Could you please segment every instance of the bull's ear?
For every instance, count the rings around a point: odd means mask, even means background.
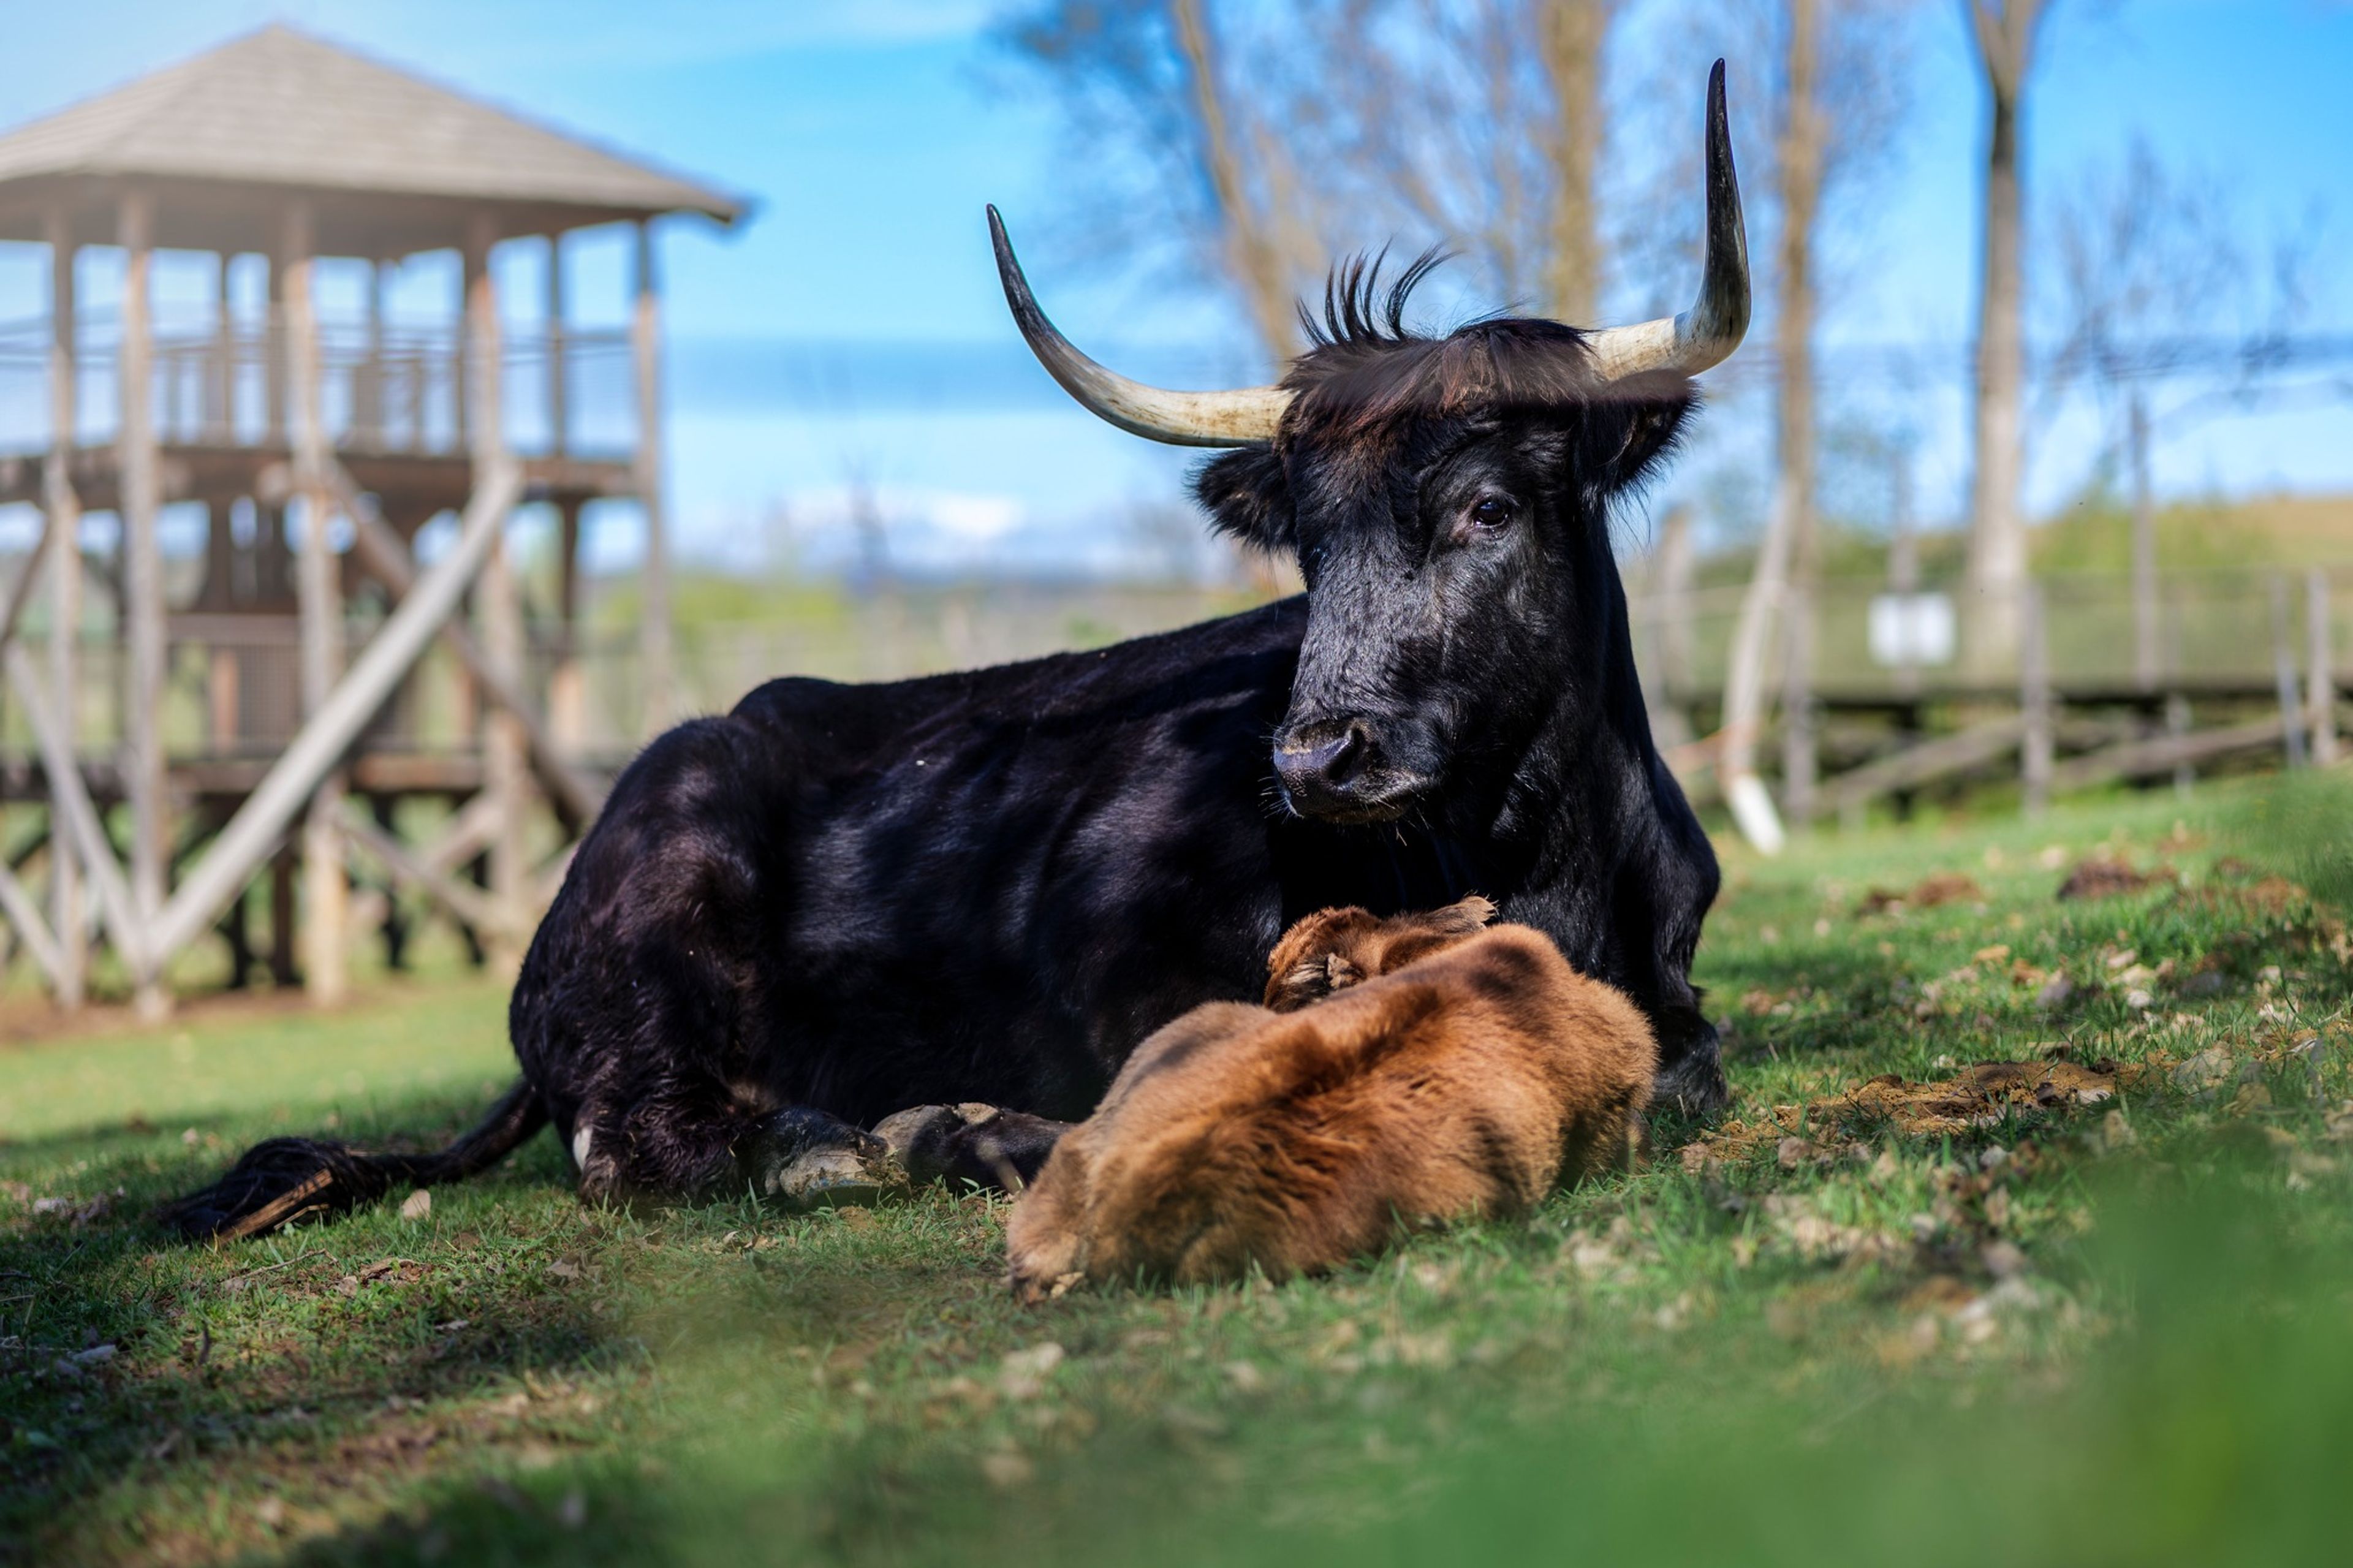
[[[1296,542],[1293,515],[1282,459],[1270,447],[1245,447],[1230,451],[1204,465],[1194,478],[1194,491],[1198,501],[1210,515],[1215,531],[1271,552],[1295,552]]]
[[[1696,402],[1687,382],[1678,382],[1679,391],[1663,392],[1662,395],[1616,399],[1591,405],[1577,434],[1575,471],[1598,494],[1608,495],[1641,482],[1651,469],[1677,444]]]

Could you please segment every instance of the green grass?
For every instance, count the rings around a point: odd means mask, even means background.
[[[1003,1204],[941,1193],[894,1209],[783,1217],[746,1202],[636,1214],[580,1209],[549,1139],[409,1221],[396,1207],[216,1251],[175,1247],[141,1217],[259,1135],[332,1124],[346,1138],[438,1138],[467,1122],[504,1072],[499,993],[481,984],[379,985],[343,1016],[195,1007],[164,1032],[79,1035],[0,1052],[0,1553],[9,1561],[623,1562],[1479,1561],[2088,1563],[2337,1561],[2353,1518],[2343,1478],[2353,1363],[2353,971],[2338,916],[2265,870],[2343,896],[2343,783],[2210,792],[2192,810],[2139,796],[2052,815],[1822,839],[1774,864],[1735,856],[1702,959],[1746,1131],[1684,1161],[1672,1125],[1646,1171],[1558,1195],[1531,1218],[1420,1236],[1330,1279],[1174,1293],[1092,1293],[1025,1312],[1000,1288]],[[1870,1076],[2034,1056],[2145,1067],[2109,1103],[2034,1110],[1932,1139],[1820,1102]],[[2101,902],[2055,903],[2060,867],[2099,847],[2183,879]],[[1958,869],[1983,895],[1926,910],[1857,914],[1868,892]]]

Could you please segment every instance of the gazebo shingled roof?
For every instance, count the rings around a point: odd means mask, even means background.
[[[731,224],[745,211],[742,201],[534,123],[285,26],[272,26],[0,136],[0,239],[40,240],[44,210],[63,200],[82,244],[113,239],[115,194],[133,183],[153,192],[158,246],[219,250],[267,248],[289,197],[311,200],[322,253],[389,257],[455,244],[474,216],[489,212],[501,237],[689,211]]]

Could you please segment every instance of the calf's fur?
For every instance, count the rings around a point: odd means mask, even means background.
[[[1515,923],[1489,927],[1494,906],[1476,897],[1432,912],[1380,919],[1357,907],[1323,911],[1297,922],[1271,952],[1264,1005],[1217,1002],[1192,1009],[1149,1037],[1130,1057],[1093,1116],[1063,1136],[1014,1212],[1008,1229],[1009,1279],[1018,1297],[1033,1303],[1082,1282],[1157,1281],[1185,1284],[1235,1278],[1255,1264],[1275,1279],[1329,1268],[1378,1247],[1399,1226],[1525,1209],[1556,1184],[1623,1163],[1638,1138],[1655,1069],[1657,1047],[1645,1014],[1617,988],[1575,973],[1545,933]]]

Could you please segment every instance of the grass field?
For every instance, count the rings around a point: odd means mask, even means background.
[[[999,1285],[1004,1204],[976,1196],[786,1217],[745,1202],[636,1215],[580,1209],[548,1138],[411,1219],[395,1203],[342,1224],[206,1251],[173,1245],[142,1215],[269,1132],[332,1127],[350,1139],[440,1137],[469,1121],[506,1072],[500,993],[477,982],[375,987],[343,1016],[200,1004],[163,1033],[87,1031],[0,1050],[0,1560],[28,1562],[1450,1562],[1591,1556],[1615,1562],[2184,1563],[2342,1561],[2353,1514],[2353,982],[2341,781],[2073,806],[2039,823],[1957,821],[1818,842],[1775,864],[1734,857],[1702,957],[1738,1102],[1717,1127],[1662,1126],[1645,1171],[1558,1195],[1531,1218],[1420,1236],[1330,1279],[1169,1294],[1098,1293],[1023,1311]],[[2094,851],[2176,878],[2112,898],[2057,902],[2063,870]]]

